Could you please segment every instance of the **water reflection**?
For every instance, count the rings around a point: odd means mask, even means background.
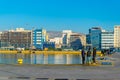
[[[18,63],[17,60],[19,59],[23,59],[23,64],[81,64],[81,56],[80,55],[68,54],[23,54],[20,53],[16,54],[0,54],[0,64],[17,64]]]

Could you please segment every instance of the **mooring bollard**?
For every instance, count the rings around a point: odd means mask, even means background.
[[[18,59],[18,64],[23,64],[23,59]]]

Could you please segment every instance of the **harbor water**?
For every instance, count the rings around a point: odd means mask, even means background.
[[[22,64],[81,64],[81,55],[79,54],[44,54],[46,53],[40,54],[34,54],[36,53],[28,54],[24,54],[20,53],[14,54],[9,53],[5,54],[6,53],[0,53],[0,64],[18,64],[18,60],[21,59],[22,60]]]

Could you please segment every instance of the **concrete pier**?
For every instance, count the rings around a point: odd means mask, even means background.
[[[105,65],[101,66],[91,66],[75,65],[66,65],[68,66],[62,65],[19,65],[21,64],[17,65],[5,64],[0,64],[0,80],[120,80],[120,53],[117,53],[112,56],[112,57],[115,65],[113,66],[110,65],[106,66]]]

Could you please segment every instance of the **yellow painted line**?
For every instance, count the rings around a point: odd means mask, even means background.
[[[47,54],[81,54],[81,51],[32,51],[26,50],[28,51],[21,51],[22,54],[33,54],[31,53],[40,54],[44,54],[42,53]],[[6,54],[10,53],[8,54],[12,53],[10,54],[14,54],[18,53],[18,51],[14,51],[4,50],[0,50],[0,53]],[[99,51],[96,53],[99,55],[102,53]]]

